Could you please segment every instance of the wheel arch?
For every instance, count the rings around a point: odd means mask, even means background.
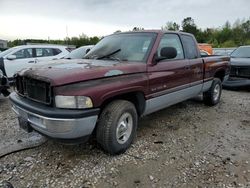
[[[129,101],[134,104],[138,114],[138,116],[141,116],[143,113],[145,109],[146,101],[145,96],[144,98],[144,93],[141,91],[132,91],[134,92],[130,92],[117,95],[110,97],[104,100],[101,105],[101,111],[111,102],[115,100],[125,100]]]
[[[225,75],[225,70],[223,69],[218,69],[220,70],[216,70],[214,76],[214,78],[218,78],[222,81],[220,82],[223,82]]]

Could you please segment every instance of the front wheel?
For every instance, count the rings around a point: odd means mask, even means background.
[[[211,106],[213,106],[219,103],[222,91],[222,84],[220,79],[216,78],[214,78],[213,82],[210,88],[207,92],[203,93],[203,99],[205,104]]]
[[[96,132],[97,142],[101,145],[104,150],[112,155],[119,154],[123,153],[129,148],[132,143],[134,139],[136,134],[137,124],[138,119],[137,112],[135,106],[131,102],[123,100],[116,100],[107,105],[102,112],[99,119]]]

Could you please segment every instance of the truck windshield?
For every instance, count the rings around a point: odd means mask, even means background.
[[[154,33],[143,33],[137,32],[139,33],[124,33],[111,35],[104,38],[93,48],[90,51],[84,58],[91,59],[103,59],[126,61],[144,62],[146,61],[153,44],[155,37],[156,39],[156,34]]]
[[[233,57],[240,58],[250,58],[250,46],[248,47],[240,47],[235,50],[231,55],[231,57],[232,57],[235,58]]]

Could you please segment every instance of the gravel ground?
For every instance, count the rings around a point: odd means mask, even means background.
[[[208,107],[197,101],[190,100],[176,105],[143,118],[139,122],[137,138],[131,148],[124,154],[115,157],[107,155],[98,147],[94,141],[85,144],[70,146],[65,146],[50,140],[39,147],[11,154],[0,158],[0,187],[13,185],[15,187],[134,187],[244,187],[250,187],[250,91],[228,91],[224,90],[220,104],[214,107]],[[25,134],[18,127],[15,115],[10,109],[10,105],[7,99],[2,97],[0,101],[0,128],[1,142],[11,139],[17,139],[18,135]]]

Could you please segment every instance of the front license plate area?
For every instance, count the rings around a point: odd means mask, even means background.
[[[32,128],[27,120],[19,116],[18,119],[19,124],[20,128],[22,128],[24,130],[29,133],[30,132],[32,132]]]

